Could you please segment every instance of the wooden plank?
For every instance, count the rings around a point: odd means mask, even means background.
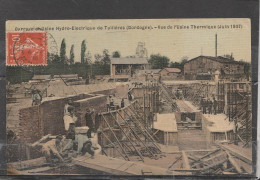
[[[242,171],[240,166],[239,166],[235,160],[236,159],[232,159],[234,158],[230,155],[230,153],[226,151],[226,152],[228,156],[228,158],[231,164],[233,165],[237,172],[241,174],[243,171]]]
[[[17,169],[17,170],[30,168],[35,166],[39,166],[43,165],[46,161],[45,157],[41,157],[41,158],[34,159],[23,161],[16,162],[12,163],[8,163],[7,165],[15,169]]]
[[[40,144],[38,143],[42,143],[41,142],[47,139],[52,135],[49,134],[47,135],[46,135],[39,140],[35,142],[31,145],[31,147],[35,147],[36,146]]]
[[[236,152],[230,148],[227,147],[220,144],[218,144],[221,148],[228,151],[233,155],[237,157],[239,159],[245,162],[250,165],[252,165],[252,159],[248,157],[247,157],[242,154],[238,152]]]
[[[216,149],[214,150],[211,152],[210,152],[203,156],[199,158],[197,158],[199,159],[191,163],[192,164],[199,162],[203,161],[201,160],[219,151],[221,149]]]
[[[190,166],[188,158],[185,152],[183,150],[182,152],[182,157],[184,169],[191,169]]]
[[[77,158],[73,158],[72,161],[73,164],[81,166],[88,168],[97,170],[108,173],[108,174],[119,175],[142,175],[142,171],[145,172],[150,172],[154,175],[167,175],[182,174],[180,173],[176,173],[169,171],[167,170],[169,169],[162,168],[155,166],[148,165],[141,163],[130,161],[126,161],[121,159],[109,157],[102,155],[95,155],[93,159],[89,158],[88,160],[86,156],[83,156],[87,159],[79,161],[78,162]]]
[[[182,159],[182,156],[181,156],[177,158],[176,158],[174,162],[168,167],[169,169],[173,167],[172,166],[180,160]]]

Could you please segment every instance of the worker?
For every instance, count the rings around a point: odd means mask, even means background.
[[[61,155],[62,147],[61,142],[62,138],[63,137],[59,135],[54,139],[51,140],[47,142],[43,145],[42,146],[42,153],[43,153],[45,157],[47,162],[52,164],[53,166],[55,163],[59,163],[64,162],[64,160]]]
[[[183,94],[181,89],[179,89],[179,99],[183,99]]]
[[[132,97],[131,93],[129,91],[128,93],[128,100],[131,101],[132,101],[133,98]]]
[[[204,97],[202,101],[202,106],[203,114],[206,114],[207,101]]]
[[[148,128],[150,129],[153,124],[153,120],[154,122],[153,118],[154,116],[152,111],[150,111],[148,117]]]
[[[201,98],[200,105],[200,110],[203,110],[203,105],[204,101],[202,96]]]
[[[36,89],[37,90],[32,90],[32,106],[41,104],[42,98],[41,93],[40,95],[40,90]]]
[[[181,98],[180,90],[178,88],[176,92],[176,97],[177,99],[181,99],[180,96]]]
[[[90,110],[90,108],[87,108],[87,111],[85,115],[86,125],[87,127],[88,125],[89,129],[87,133],[88,138],[91,138],[91,132],[92,132],[94,127],[92,115],[94,113],[94,109]]]
[[[212,109],[213,103],[209,98],[208,103],[208,113],[211,114],[212,114]]]
[[[110,97],[108,95],[106,102],[107,111],[109,111],[110,99]]]
[[[125,105],[124,100],[122,97],[121,104],[121,108],[124,108]]]
[[[73,139],[74,141],[75,137],[75,122],[77,121],[77,117],[74,114],[74,108],[73,106],[69,106],[68,109],[69,114],[64,115],[64,123],[66,134],[66,138],[69,139]]]
[[[110,107],[110,108],[114,106],[114,98],[113,100],[112,96],[110,96],[110,105],[109,103]]]
[[[217,109],[218,103],[216,99],[214,97],[213,102],[214,113],[216,116],[217,112]]]
[[[69,115],[68,108],[68,107],[72,105],[72,99],[68,99],[68,102],[65,104],[64,109],[64,115]]]

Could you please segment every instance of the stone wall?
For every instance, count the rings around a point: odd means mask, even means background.
[[[94,114],[92,115],[93,119],[97,113],[105,112],[107,109],[107,100],[106,95],[97,95],[93,97],[80,100],[74,102],[73,105],[75,107],[76,111],[76,115],[78,119],[78,121],[76,124],[76,126],[84,126],[86,125],[85,114],[86,114],[87,108],[94,109]]]
[[[39,139],[44,134],[42,120],[39,115],[40,115],[41,107],[39,106],[33,106],[31,107],[22,109],[21,108],[19,113],[20,125],[19,134],[22,141],[29,142],[33,142]]]
[[[22,142],[32,143],[33,142],[39,139],[44,135],[49,134],[56,135],[60,134],[64,134],[64,123],[63,119],[64,113],[64,107],[70,98],[73,101],[86,98],[92,96],[90,95],[84,94],[80,94],[80,95],[63,98],[46,101],[44,101],[41,105],[20,109],[20,113],[19,111],[20,116],[19,118],[20,122],[20,126],[19,135]]]

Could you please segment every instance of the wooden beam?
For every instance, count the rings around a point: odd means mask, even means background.
[[[219,151],[221,149],[216,149],[214,150],[213,151],[208,153],[205,155],[201,157],[195,161],[190,164],[193,164],[199,162],[203,161],[201,160]]]
[[[230,152],[232,155],[237,156],[235,157],[243,161],[244,162],[245,162],[250,165],[252,165],[252,159],[249,158],[243,155],[238,152],[236,152],[232,150],[231,149],[224,146],[220,144],[218,144],[221,148],[225,150]]]
[[[119,149],[115,147],[117,146],[108,138],[104,132],[102,132],[102,133],[107,140],[112,144],[122,157],[126,160],[126,159],[122,153],[118,150]]]
[[[118,125],[125,136],[131,144],[133,147],[137,152],[139,156],[142,160],[144,163],[144,158],[143,157],[137,148],[133,145],[132,141],[129,136],[125,133],[123,129],[118,122],[112,113],[110,113],[112,117],[117,124]],[[133,131],[131,127],[127,122],[121,115],[118,111],[116,111],[120,116],[126,123],[131,130]]]
[[[34,147],[38,145],[43,141],[47,139],[52,135],[49,134],[47,135],[46,135],[39,140],[35,142],[30,146],[33,147]]]
[[[236,159],[232,159],[234,158],[230,155],[230,153],[226,151],[226,152],[228,156],[228,158],[231,164],[233,165],[237,172],[241,174],[242,173],[241,166],[239,166],[235,160]]]
[[[182,153],[182,157],[184,168],[185,169],[191,169],[190,166],[188,158],[185,152],[183,150]]]
[[[182,159],[182,156],[178,156],[180,157],[176,158],[174,162],[168,167],[169,169],[173,167],[172,166],[180,160]]]
[[[117,137],[112,129],[106,119],[102,113],[102,116],[106,123],[109,128],[114,136],[117,142],[124,153],[129,161],[130,161],[130,158],[129,157],[123,148]]]

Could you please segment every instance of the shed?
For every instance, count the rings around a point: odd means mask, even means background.
[[[181,77],[181,69],[177,68],[163,68],[163,69],[159,71],[161,72],[159,72],[163,80],[167,80],[180,79]]]
[[[148,59],[146,58],[140,58],[136,57],[132,58],[122,57],[124,58],[111,58],[111,76],[120,75],[131,75],[131,76],[139,70],[143,70],[148,69],[149,65],[148,63]]]
[[[153,135],[158,138],[154,138],[156,139],[160,139],[160,143],[162,143],[166,145],[176,145],[178,141],[178,133],[176,120],[175,115],[174,113],[162,114],[157,113],[156,116],[157,121],[154,122],[153,131],[154,131]]]

